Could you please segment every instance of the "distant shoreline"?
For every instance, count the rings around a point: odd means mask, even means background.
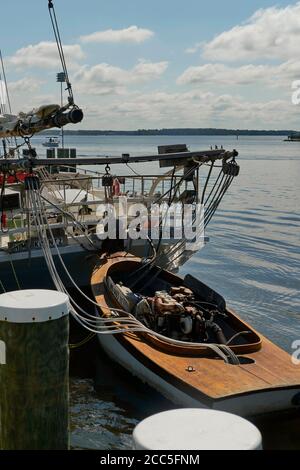
[[[143,129],[131,131],[113,130],[65,130],[65,135],[100,136],[240,136],[287,136],[298,132],[291,130],[237,130],[227,129],[205,128],[175,128],[173,129]],[[59,130],[54,130],[50,131],[44,131],[42,135],[58,135],[62,132]]]

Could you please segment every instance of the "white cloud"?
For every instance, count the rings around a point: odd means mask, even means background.
[[[25,77],[21,79],[16,81],[10,81],[8,84],[8,88],[10,99],[11,104],[14,112],[19,112],[21,108],[24,109],[24,103],[28,102],[28,108],[32,107],[32,100],[36,100],[36,93],[40,91],[40,88],[44,81],[37,78],[31,77]],[[6,112],[9,111],[7,106],[8,102],[5,90],[5,83],[0,81],[0,102],[6,104]],[[18,109],[13,105],[18,102]]]
[[[300,77],[300,61],[295,60],[291,60],[279,65],[256,65],[250,64],[237,67],[233,67],[217,63],[211,63],[198,66],[193,66],[186,69],[182,75],[176,80],[179,85],[188,85],[216,84],[228,86],[241,85],[255,85],[259,83],[271,86],[283,86],[289,89],[292,81]]]
[[[53,104],[58,104],[60,103],[60,99],[58,98],[57,94],[46,93],[44,94],[37,94],[30,97],[24,95],[23,100],[22,106],[20,107],[19,105],[18,110],[22,110],[24,112],[28,112],[33,109],[36,108],[40,107],[42,105]]]
[[[168,66],[168,62],[160,62],[154,63],[141,60],[136,66],[129,70],[124,69],[104,63],[98,64],[92,67],[82,67],[75,76],[74,82],[77,89],[88,94],[96,94],[103,95],[116,93],[117,94],[124,92],[124,87],[135,84],[141,83],[159,78],[164,73]]]
[[[45,81],[36,78],[30,77],[25,77],[21,79],[13,82],[9,82],[9,92],[12,92],[13,94],[17,94],[25,92],[25,93],[29,94],[33,92],[35,92],[40,89],[40,87],[44,82]]]
[[[203,48],[203,54],[206,59],[210,60],[229,61],[265,59],[292,59],[298,56],[299,52],[300,34],[300,2],[283,8],[275,7],[259,10],[248,20],[244,24],[238,25],[227,31],[217,36],[211,41],[205,44]]]
[[[299,108],[287,100],[274,100],[267,102],[256,101],[252,102],[239,96],[233,96],[228,94],[218,95],[196,90],[178,93],[168,93],[159,91],[150,93],[126,93],[116,98],[102,101],[101,106],[91,103],[86,107],[86,116],[90,116],[90,120],[86,120],[84,124],[86,128],[119,129],[190,127],[207,127],[264,129],[268,128],[281,129],[289,127],[296,127],[299,119]]]
[[[156,63],[146,61],[141,59],[138,64],[130,72],[130,76],[129,81],[133,81],[137,80],[138,82],[152,80],[160,77],[166,70],[168,66],[168,61],[154,62]]]
[[[40,43],[28,46],[17,50],[15,54],[8,59],[8,63],[18,68],[31,68],[35,67],[42,68],[56,68],[60,66],[60,61],[56,43],[54,42],[40,42]],[[64,51],[67,64],[71,67],[76,66],[76,62],[84,58],[84,54],[80,45],[75,44],[73,45],[64,45]]]
[[[195,53],[205,45],[205,42],[199,42],[197,43],[193,46],[186,49],[185,48],[185,53],[189,54],[193,54]]]
[[[118,30],[108,29],[110,30],[100,31],[87,35],[80,37],[80,40],[85,43],[89,43],[93,42],[98,43],[134,43],[138,44],[143,42],[150,38],[154,35],[153,31],[147,29],[139,28],[136,26],[130,26],[130,27]]]

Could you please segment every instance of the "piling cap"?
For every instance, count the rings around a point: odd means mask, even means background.
[[[23,290],[8,292],[0,295],[0,321],[5,321],[13,323],[39,323],[54,320],[62,317],[68,314],[70,309],[68,296],[61,292],[50,290]]]
[[[262,450],[262,438],[260,432],[253,424],[238,416],[220,411],[205,409],[180,409],[163,412],[152,416],[144,420],[136,426],[133,434],[134,446],[135,450]]]

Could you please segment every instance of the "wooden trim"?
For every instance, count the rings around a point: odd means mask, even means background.
[[[246,355],[255,363],[236,366],[226,364],[221,360],[207,354],[206,348],[199,348],[196,355],[191,355],[183,348],[182,350],[159,341],[148,335],[139,335],[132,333],[116,335],[115,339],[134,357],[150,370],[167,382],[197,400],[211,406],[213,402],[259,393],[292,389],[293,388],[300,389],[300,367],[293,366],[290,355],[259,334],[245,322],[239,319],[234,311],[227,309],[233,319],[246,329],[250,329],[260,339],[256,344],[237,349],[241,355]],[[94,295],[101,307],[102,312],[107,316],[111,308],[116,307],[116,303],[110,297],[106,291],[103,280],[113,264],[115,269],[126,269],[126,262],[128,267],[128,259],[117,256],[101,266],[96,267],[92,276],[91,284]],[[182,281],[179,277],[167,272],[169,279]],[[187,370],[188,366],[194,366],[195,372],[189,373]],[[138,259],[131,257],[130,262],[139,263]]]

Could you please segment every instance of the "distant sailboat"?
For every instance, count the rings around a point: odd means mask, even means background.
[[[52,148],[59,147],[59,139],[56,137],[51,137],[47,139],[46,140],[42,145],[45,147],[49,147]]]

